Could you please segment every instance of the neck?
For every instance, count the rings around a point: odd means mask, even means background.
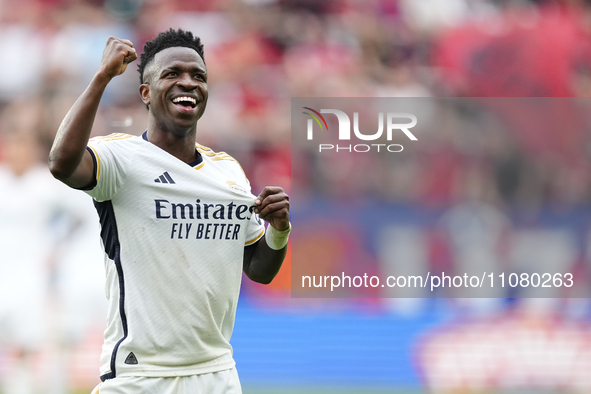
[[[156,127],[149,121],[147,135],[148,141],[162,149],[173,156],[186,163],[190,163],[196,159],[195,141],[196,135],[196,125],[187,130],[176,130],[172,131],[164,129],[161,127]]]

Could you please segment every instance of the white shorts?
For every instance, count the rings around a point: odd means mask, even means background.
[[[242,394],[241,386],[236,368],[232,368],[227,370],[211,373],[178,377],[118,377],[102,382],[93,390],[91,394]]]

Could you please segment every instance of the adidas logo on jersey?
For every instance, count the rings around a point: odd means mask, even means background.
[[[133,365],[138,364],[138,361],[136,357],[133,352],[130,352],[126,359],[125,359],[124,363],[127,364]]]
[[[175,184],[175,182],[172,178],[168,172],[164,172],[164,173],[154,180],[154,182],[158,183],[171,184]]]

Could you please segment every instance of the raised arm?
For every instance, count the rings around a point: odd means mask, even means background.
[[[52,146],[49,157],[49,168],[53,176],[68,185],[75,188],[82,188],[93,185],[94,167],[92,157],[86,148],[100,101],[106,87],[112,78],[123,73],[126,69],[128,64],[138,57],[131,41],[109,37],[106,44],[100,66],[89,85],[69,111],[60,125]]]
[[[289,197],[281,187],[265,187],[257,198],[255,212],[259,214],[260,218],[268,222],[269,224],[266,235],[254,245],[245,248],[243,270],[250,279],[256,282],[266,284],[270,283],[277,274],[286,255],[287,247],[287,238],[290,232],[289,211]]]

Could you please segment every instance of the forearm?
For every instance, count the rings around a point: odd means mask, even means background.
[[[94,77],[87,88],[78,99],[64,118],[59,128],[49,155],[49,164],[50,170],[55,177],[64,181],[71,177],[79,166],[83,157],[90,135],[96,114],[104,91],[111,78],[99,72]]]
[[[78,99],[68,113],[59,128],[50,153],[49,160],[50,171],[54,176],[70,186],[77,188],[88,186],[93,180],[94,165],[91,155],[85,152],[99,104],[105,89],[111,79],[125,71],[127,64],[137,58],[132,42],[128,40],[108,37],[99,69],[87,88]]]
[[[254,250],[245,253],[244,271],[247,276],[252,280],[259,283],[266,284],[270,283],[279,271],[286,255],[287,250],[287,246],[283,247],[282,249],[276,250],[270,248],[267,243],[264,236],[257,244],[253,246]]]
[[[263,238],[257,242],[255,246],[249,247],[245,250],[243,270],[250,279],[260,283],[267,284],[271,282],[278,272],[286,255],[288,238],[291,231],[291,226],[289,220],[289,197],[285,193],[281,187],[274,187],[266,186],[255,200],[255,213],[259,214],[260,218],[269,223]]]

